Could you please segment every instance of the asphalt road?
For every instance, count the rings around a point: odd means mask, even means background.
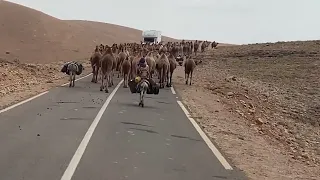
[[[115,85],[108,94],[99,91],[99,84],[90,83],[90,77],[77,81],[74,88],[64,87],[59,87],[52,89],[48,93],[5,112],[0,113],[0,180],[7,180],[120,180],[124,179],[137,180],[198,180],[245,179],[243,174],[235,168],[227,170],[213,153],[177,103],[178,97],[171,92],[170,88],[161,89],[159,95],[147,95],[144,109],[138,106],[139,94],[132,94],[121,85],[114,95],[111,92],[121,80],[115,78]]]

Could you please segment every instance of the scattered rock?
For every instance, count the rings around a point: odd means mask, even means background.
[[[230,82],[232,79],[232,81],[236,81],[236,77],[234,76],[230,76],[226,78],[226,81]]]
[[[301,156],[302,157],[306,159],[309,159],[309,155],[306,153],[302,153]]]
[[[256,122],[259,126],[260,125],[264,124],[264,122],[261,118],[257,118],[259,119],[256,119]]]
[[[251,114],[255,113],[255,109],[250,109],[248,110],[250,114]]]
[[[238,137],[240,140],[244,140],[244,137],[243,136],[239,136]]]
[[[37,136],[40,136],[40,134],[37,134]]]
[[[229,92],[228,91],[227,96],[233,96],[235,94],[233,92]]]
[[[10,54],[10,52],[8,51],[6,51],[6,54]]]

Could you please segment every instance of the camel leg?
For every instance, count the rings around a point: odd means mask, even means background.
[[[127,88],[128,88],[128,84],[129,80],[128,78],[129,74],[124,75],[126,76],[126,81],[125,79],[126,87]]]
[[[69,87],[73,86],[72,85],[72,72],[69,72]]]
[[[109,77],[108,83],[108,87],[112,87],[113,83],[112,84],[113,79],[112,81],[114,73],[112,71]]]
[[[108,88],[110,77],[111,76],[113,75],[108,73],[107,73],[105,82],[104,86],[105,90],[105,93],[108,93],[109,92]]]
[[[167,85],[165,86],[170,87],[169,84],[169,71],[167,71],[166,75]]]
[[[124,79],[123,87],[126,88],[126,81],[127,75],[125,74],[123,74],[123,81]]]
[[[119,69],[117,78],[120,78],[120,73],[121,75],[120,67]]]
[[[92,67],[93,71],[92,72],[93,74],[91,82],[95,82],[95,66]]]
[[[159,80],[160,88],[163,88],[163,75],[162,68],[159,72]]]
[[[94,82],[97,83],[98,81],[99,68],[97,68],[94,75],[95,77],[95,78]]]
[[[101,78],[101,86],[100,86],[100,91],[103,91],[104,88],[104,84],[105,82],[104,82],[104,78],[103,77]],[[103,75],[102,75],[103,76]]]
[[[185,77],[186,81],[186,85],[188,85],[189,73],[187,74],[186,72]]]
[[[120,76],[124,76],[122,66],[123,61],[121,64],[120,62],[119,74]]]
[[[114,85],[113,76],[111,79],[111,86],[113,86]],[[113,71],[113,73],[114,73],[114,72]]]
[[[193,71],[191,71],[190,78],[190,84],[188,85],[192,85],[191,84],[192,79]]]
[[[171,88],[172,84],[172,78],[173,72],[171,72],[170,77],[170,84],[169,84]]]
[[[120,78],[121,71],[120,68],[120,63],[119,63],[117,68],[118,70],[118,74],[117,78]]]

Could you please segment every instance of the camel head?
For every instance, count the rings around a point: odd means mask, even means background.
[[[113,52],[112,53],[112,48],[108,46],[107,47],[106,45],[105,54],[112,54]]]
[[[99,46],[96,46],[94,52],[99,52]]]

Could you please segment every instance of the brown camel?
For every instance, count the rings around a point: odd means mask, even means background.
[[[175,57],[171,52],[169,56],[168,55],[169,65],[169,70],[167,72],[167,87],[171,87],[172,85],[172,77],[173,73],[177,66],[177,62]]]
[[[164,88],[164,82],[166,79],[167,72],[169,69],[169,65],[170,67],[169,61],[166,55],[162,52],[157,64],[156,63],[156,68],[158,71],[160,82],[159,80],[160,86],[160,88]]]
[[[114,56],[110,47],[107,47],[106,51],[101,60],[101,74],[102,74],[100,90],[101,92],[104,88],[105,90],[106,94],[107,93],[109,92],[108,87],[111,87],[112,70],[115,57]]]
[[[153,56],[153,52],[150,51],[146,56],[146,61],[149,67],[150,77],[151,78],[155,71],[156,62]]]
[[[199,46],[199,42],[196,41],[194,44],[194,49],[195,57],[197,54]]]
[[[119,79],[120,75],[121,73],[122,75],[122,65],[123,61],[127,58],[127,54],[125,53],[123,48],[122,47],[120,54],[119,52],[117,66],[116,70],[119,71],[118,76]]]
[[[191,85],[192,77],[194,69],[196,66],[196,65],[193,59],[191,59],[191,56],[189,56],[187,57],[186,55],[185,60],[184,66],[185,70],[185,76],[187,86],[188,84],[188,80],[190,75],[190,84],[188,85]]]
[[[128,55],[124,60],[122,64],[122,71],[124,80],[124,84],[123,87],[126,88],[128,87],[128,80],[131,68],[131,64],[129,60],[129,59]]]
[[[98,46],[96,46],[95,51],[91,57],[90,56],[90,61],[92,69],[93,76],[91,82],[97,83],[99,69],[100,67],[100,61],[101,57],[102,57]]]

